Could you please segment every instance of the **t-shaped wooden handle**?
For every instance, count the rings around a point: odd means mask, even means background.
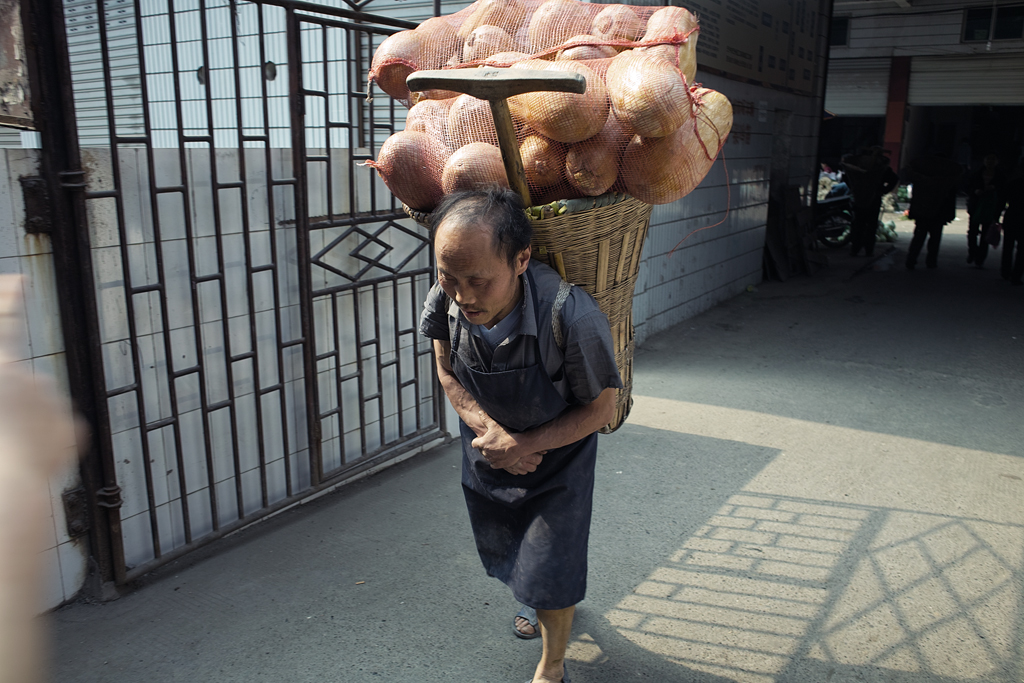
[[[489,101],[508,181],[512,189],[521,195],[527,207],[532,203],[508,105],[506,98],[530,92],[564,92],[582,94],[586,89],[586,80],[580,73],[572,72],[486,67],[471,69],[417,71],[408,76],[407,85],[412,92],[438,89],[463,93]]]

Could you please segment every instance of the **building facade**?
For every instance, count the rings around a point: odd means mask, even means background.
[[[1024,113],[1024,3],[1007,0],[837,0],[830,32],[830,56],[825,108],[830,116],[822,128],[822,157],[826,163],[863,145],[882,144],[888,152],[896,170],[918,155],[928,153],[945,154],[966,167],[975,167],[986,154],[997,154],[1004,166],[1012,166],[1021,156]]]

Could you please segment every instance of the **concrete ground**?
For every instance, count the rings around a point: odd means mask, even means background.
[[[580,607],[568,655],[575,683],[617,683],[621,681],[871,683],[1020,683],[1024,678],[1024,293],[999,279],[996,251],[983,271],[965,265],[964,222],[949,226],[938,270],[906,271],[902,264],[910,223],[897,221],[902,234],[893,251],[872,261],[833,250],[829,269],[784,283],[768,282],[650,340],[636,354],[633,414],[626,426],[600,441],[589,594]],[[540,652],[540,641],[518,641],[510,631],[515,605],[505,587],[482,574],[458,487],[459,450],[449,444],[228,539],[163,570],[115,603],[73,605],[53,613],[53,679],[60,682],[276,681],[520,683],[531,674]]]

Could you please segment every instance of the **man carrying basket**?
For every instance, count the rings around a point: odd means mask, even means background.
[[[440,383],[459,416],[463,451],[462,484],[478,551],[487,572],[507,584],[518,601],[536,610],[544,650],[531,683],[569,682],[564,659],[576,604],[584,598],[598,430],[614,418],[616,389],[621,387],[608,320],[590,295],[563,282],[554,270],[531,259],[532,228],[519,195],[506,189],[455,193],[444,198],[430,218],[439,279],[428,294],[419,326],[422,333],[433,340]],[[525,618],[516,623],[517,636],[532,635]]]

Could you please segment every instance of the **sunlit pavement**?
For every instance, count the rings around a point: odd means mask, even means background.
[[[650,340],[636,354],[632,417],[617,433],[601,438],[588,598],[580,605],[568,656],[573,682],[645,681],[842,683],[848,681],[1021,683],[1024,669],[1024,292],[999,279],[997,249],[982,271],[965,264],[965,222],[947,227],[938,269],[907,271],[902,265],[912,223],[897,220],[900,240],[878,247],[874,260],[830,250],[828,268],[784,283],[769,282]],[[515,606],[505,587],[483,575],[474,551],[459,488],[457,447],[451,444],[263,524],[165,570],[114,603],[68,607],[55,614],[54,681],[457,681],[522,683],[541,653],[538,641],[520,642],[510,634]]]

